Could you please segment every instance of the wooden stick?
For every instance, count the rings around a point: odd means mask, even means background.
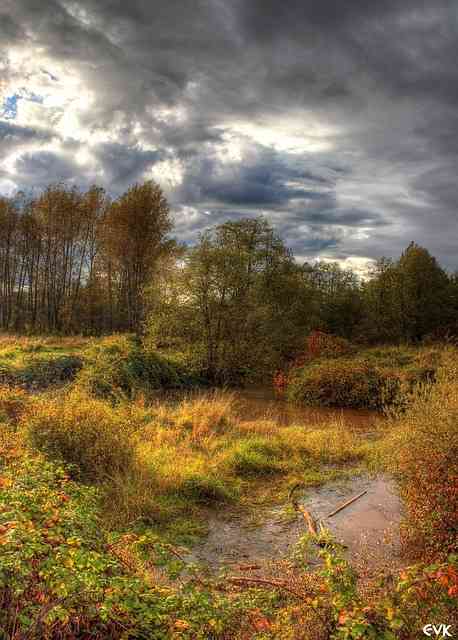
[[[342,504],[333,511],[327,516],[328,518],[333,516],[340,512],[342,510],[367,493],[366,489],[359,494],[351,498],[344,503]]]
[[[296,508],[302,515],[307,523],[308,529],[310,534],[314,537],[318,535],[315,522],[313,518],[309,512],[301,505],[297,504]]]
[[[258,584],[268,586],[272,586],[278,588],[283,589],[293,595],[299,599],[304,600],[304,595],[300,594],[294,590],[289,587],[286,581],[272,580],[267,579],[263,578],[254,578],[242,576],[230,576],[226,578],[226,580],[235,584]]]

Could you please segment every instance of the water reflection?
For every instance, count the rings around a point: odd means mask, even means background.
[[[236,400],[236,412],[239,418],[243,421],[270,420],[281,426],[308,424],[317,424],[329,422],[337,419],[343,421],[350,426],[365,428],[372,425],[379,416],[376,412],[365,410],[328,408],[322,407],[309,407],[291,403],[275,395],[274,391],[268,388],[248,388],[232,392]]]

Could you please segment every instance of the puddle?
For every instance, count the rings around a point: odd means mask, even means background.
[[[366,573],[380,569],[395,569],[400,559],[400,540],[399,529],[402,507],[394,482],[386,478],[380,476],[376,478],[355,478],[346,486],[326,486],[311,493],[300,502],[317,518],[322,520],[324,525],[330,529],[336,539],[347,547],[347,556],[360,573]],[[333,510],[350,498],[362,492],[367,491],[363,496],[332,517],[328,517]]]
[[[338,483],[307,491],[300,501],[314,516],[330,529],[336,539],[347,547],[346,554],[361,574],[372,574],[380,569],[394,569],[399,558],[399,525],[401,514],[401,504],[392,481],[383,477],[372,478],[358,477],[344,483]],[[208,566],[211,571],[217,571],[225,567],[237,568],[244,565],[252,571],[266,573],[273,562],[288,560],[292,556],[296,543],[306,530],[305,524],[301,516],[288,518],[284,507],[262,508],[261,513],[256,513],[257,521],[253,519],[253,515],[241,511],[229,510],[208,514],[209,535],[204,540],[193,548],[188,558]],[[326,516],[348,499],[365,490],[366,494],[331,518]],[[312,557],[309,562],[311,567],[317,564],[317,559]]]

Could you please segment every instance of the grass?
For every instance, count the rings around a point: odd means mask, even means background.
[[[79,357],[84,364],[72,383],[32,395],[17,385],[0,386],[0,625],[10,637],[74,640],[90,632],[94,638],[285,638],[411,638],[432,610],[440,613],[448,623],[454,594],[458,592],[458,574],[449,554],[456,551],[458,459],[458,374],[455,350],[384,348],[332,359],[332,366],[360,362],[377,371],[394,371],[404,377],[403,402],[374,427],[376,438],[369,440],[341,418],[317,425],[300,424],[280,427],[270,419],[243,421],[234,394],[214,390],[183,395],[190,380],[168,361],[141,353],[137,344],[128,338],[115,337],[95,341],[0,338],[0,361],[10,372],[29,370],[36,358]],[[418,553],[415,559],[439,562],[432,570],[423,564],[409,570],[380,598],[358,594],[349,567],[328,547],[324,578],[309,574],[281,575],[290,589],[301,592],[299,600],[286,591],[265,587],[231,588],[223,581],[213,584],[187,570],[189,581],[185,590],[169,581],[184,568],[174,545],[190,542],[205,533],[209,510],[286,502],[290,488],[298,484],[309,488],[373,468],[388,470],[398,479],[406,509],[403,540]],[[160,400],[148,391],[177,386],[181,395]],[[433,371],[436,385],[416,384],[419,379]],[[322,371],[331,364],[320,361],[316,366]],[[102,379],[102,390],[91,382]]]
[[[85,387],[92,395],[116,401],[120,398],[130,398],[141,392],[147,394],[158,390],[187,388],[203,382],[197,375],[188,373],[180,359],[176,357],[160,355],[156,352],[145,350],[134,336],[126,335],[115,335],[103,338],[57,337],[20,337],[2,334],[0,338],[0,384],[20,386],[33,390],[41,390],[57,384],[71,382],[78,378],[79,385]]]
[[[68,382],[73,380],[82,366],[82,359],[81,355],[87,343],[86,339],[73,337],[63,338],[53,338],[19,337],[2,334],[0,338],[0,384],[20,386],[33,390],[39,390],[58,383]]]
[[[273,422],[245,423],[236,416],[235,396],[221,392],[211,392],[168,403],[146,403],[142,400],[113,402],[94,397],[79,385],[52,394],[29,397],[25,405],[21,392],[4,391],[0,398],[0,411],[14,419],[25,442],[34,450],[41,451],[51,459],[70,465],[73,476],[100,485],[106,498],[107,518],[125,526],[140,519],[166,529],[169,523],[181,519],[197,519],[199,507],[245,501],[259,483],[269,478],[275,479],[277,498],[280,502],[289,483],[299,480],[307,484],[318,484],[329,479],[328,466],[334,465],[334,476],[349,465],[356,466],[366,459],[368,446],[358,434],[350,431],[341,419],[318,427],[296,426],[279,429]],[[14,403],[19,403],[19,410],[14,409]]]

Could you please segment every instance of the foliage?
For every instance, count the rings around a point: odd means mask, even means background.
[[[418,638],[424,624],[429,623],[433,620],[440,620],[452,625],[457,621],[456,609],[458,594],[458,557],[451,555],[443,562],[430,565],[424,563],[411,566],[401,571],[394,581],[381,582],[375,598],[365,599],[358,589],[357,578],[348,561],[343,558],[339,545],[327,539],[321,554],[325,564],[322,574],[331,598],[334,621],[334,630],[330,637],[334,640],[413,640]]]
[[[288,386],[288,399],[304,402],[306,404],[333,407],[347,407],[380,409],[382,404],[382,395],[384,387],[384,380],[377,369],[363,362],[338,360],[340,361],[327,361],[309,365],[301,369],[293,375]]]
[[[106,398],[114,400],[124,397],[132,397],[139,392],[147,393],[152,390],[178,388],[189,386],[198,381],[187,373],[181,364],[155,352],[145,350],[135,338],[127,336],[112,336],[101,340],[93,341],[85,351],[85,365],[78,377],[78,384],[97,397]]]
[[[147,327],[148,341],[154,345],[165,343],[181,350],[191,349],[193,356],[211,380],[228,384],[240,383],[271,371],[284,355],[296,349],[308,324],[307,311],[310,307],[307,294],[309,287],[288,251],[264,218],[224,223],[203,234],[198,244],[190,250],[172,275],[168,271],[166,283],[152,288],[149,321]]]
[[[34,447],[45,452],[53,458],[63,460],[75,466],[80,472],[83,478],[90,480],[100,480],[125,474],[134,464],[134,446],[131,437],[135,427],[135,414],[127,407],[114,412],[108,404],[89,397],[78,391],[74,391],[64,398],[58,396],[53,399],[38,398],[31,403],[22,420],[27,438]]]
[[[303,267],[304,278],[311,287],[311,291],[314,299],[314,314],[312,327],[331,334],[336,334],[348,339],[354,339],[359,324],[365,315],[364,301],[359,277],[350,269],[344,269],[336,262],[317,261],[313,264],[305,263]]]
[[[306,357],[311,359],[316,358],[328,358],[337,357],[349,354],[352,350],[351,344],[343,338],[320,331],[312,331],[307,338],[307,342]]]
[[[10,422],[14,424],[18,423],[28,404],[28,397],[25,391],[21,389],[2,386],[0,386],[0,424],[3,422]]]
[[[95,398],[77,386],[31,397],[17,387],[0,389],[0,618],[5,638],[68,640],[84,637],[123,639],[134,638],[243,639],[248,637],[314,640],[412,640],[420,635],[422,625],[437,620],[455,624],[458,572],[456,552],[457,492],[457,370],[455,349],[374,348],[356,354],[316,359],[298,371],[361,364],[400,381],[405,400],[380,427],[383,443],[369,443],[342,422],[277,428],[271,421],[241,421],[232,394],[208,393],[160,402],[146,402],[140,397],[115,401]],[[187,567],[185,584],[173,583],[173,578],[186,567],[164,540],[172,534],[194,536],[211,507],[253,497],[257,480],[276,478],[272,492],[285,494],[294,481],[322,482],[348,464],[369,460],[373,446],[397,476],[406,507],[404,539],[420,561],[368,591],[361,590],[352,568],[326,530],[319,534],[324,566],[320,575],[286,573],[270,585],[230,588],[224,578],[211,580]],[[437,383],[427,388],[416,383],[433,378]],[[127,340],[127,352],[137,344]]]
[[[31,353],[23,366],[11,366],[10,363],[0,364],[0,383],[4,384],[17,385],[34,389],[42,389],[52,385],[64,382],[69,382],[73,380],[82,366],[82,359],[73,355],[49,355],[40,353],[36,354]]]
[[[436,350],[431,350],[416,352],[394,348],[381,348],[357,352],[350,359],[344,350],[349,347],[345,343],[342,347],[333,346],[323,353],[334,354],[317,360],[303,358],[298,360],[291,365],[285,382],[281,381],[289,399],[311,405],[334,407],[343,407],[364,408],[380,410],[392,407],[403,408],[414,391],[421,386],[434,382],[436,370],[440,361],[440,353]],[[317,339],[316,351],[320,353],[320,345]],[[344,354],[339,357],[339,348]]]
[[[452,281],[425,248],[411,242],[397,262],[384,259],[377,264],[373,278],[366,284],[365,293],[367,313],[361,327],[368,335],[370,339],[382,341],[418,341],[450,323],[453,317],[452,304]]]
[[[410,547],[412,552],[419,557],[433,557],[450,552],[457,552],[458,490],[458,411],[456,351],[450,348],[443,356],[443,363],[437,374],[438,382],[427,394],[423,393],[417,395],[406,413],[394,416],[386,444],[386,458],[391,461],[391,467],[398,477],[406,508],[407,521],[404,530],[405,541]]]
[[[142,319],[142,293],[157,258],[169,249],[167,234],[171,228],[168,206],[159,186],[151,182],[133,185],[116,200],[111,201],[101,187],[93,186],[84,192],[75,187],[62,184],[50,185],[38,194],[27,198],[22,192],[11,198],[0,198],[0,325],[7,330],[71,333],[80,332],[95,334],[116,329],[139,330]]]
[[[150,535],[109,536],[100,526],[97,511],[97,495],[94,490],[72,482],[64,468],[33,456],[11,462],[1,475],[0,495],[0,627],[6,636],[38,640],[42,638],[68,640],[89,635],[94,638],[140,638],[163,639],[173,637],[206,638],[229,624],[238,608],[227,599],[211,595],[204,588],[196,589],[192,583],[181,593],[174,588],[152,583],[155,566],[166,563],[173,568],[167,548]],[[148,550],[149,563],[142,560]]]

